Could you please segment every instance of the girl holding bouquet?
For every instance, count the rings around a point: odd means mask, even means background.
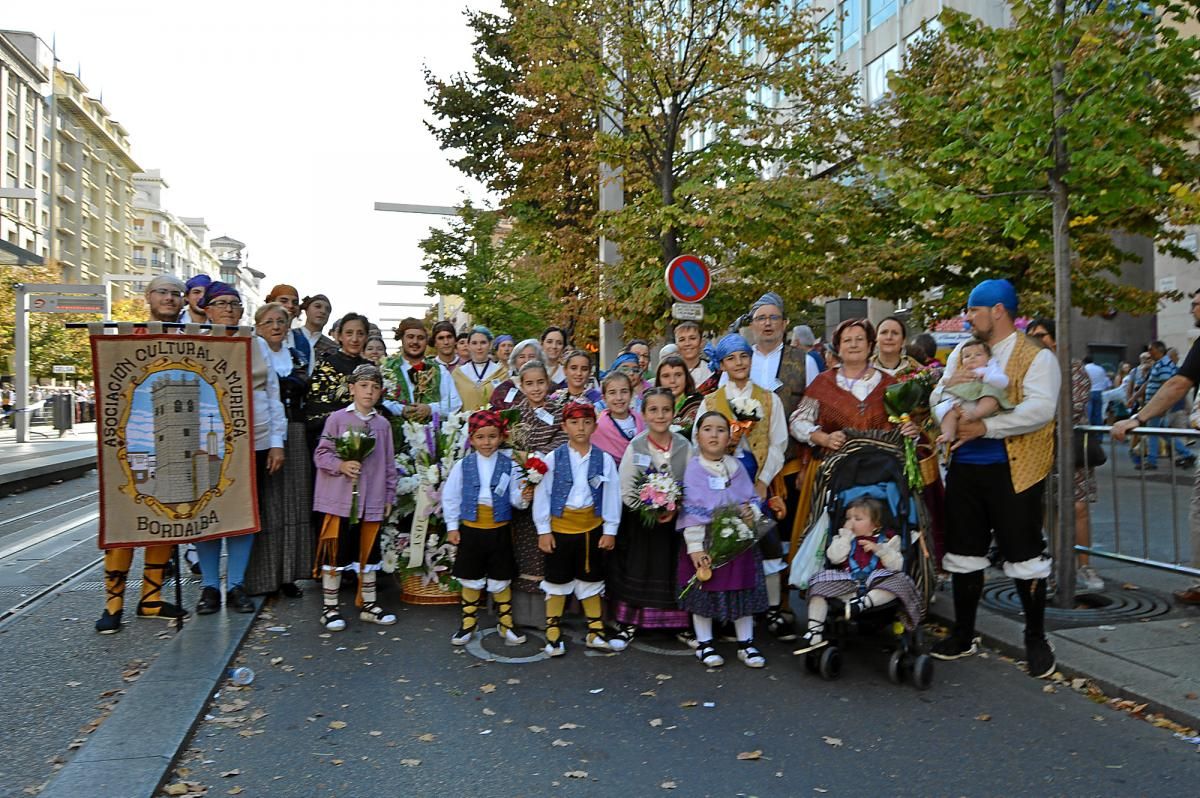
[[[738,658],[750,668],[765,667],[765,658],[753,643],[753,615],[768,610],[768,601],[759,549],[752,541],[734,558],[712,570],[713,562],[708,549],[714,546],[714,535],[721,536],[726,530],[719,521],[733,514],[749,526],[760,516],[759,499],[748,474],[739,460],[726,454],[730,441],[730,423],[723,414],[711,410],[698,418],[694,435],[699,450],[686,467],[683,485],[683,509],[675,525],[683,534],[686,549],[678,558],[678,582],[683,591],[679,606],[691,613],[698,645],[696,655],[708,667],[718,667],[725,662],[713,647],[713,620],[732,622],[738,639]],[[693,576],[702,579],[706,572],[712,573],[708,580],[692,583]]]
[[[674,522],[681,502],[681,490],[691,450],[688,440],[670,429],[674,415],[675,395],[667,388],[651,388],[645,392],[643,407],[647,428],[631,440],[620,461],[619,474],[624,510],[614,553],[610,556],[606,589],[610,602],[610,611],[619,628],[612,639],[628,644],[637,629],[686,629],[689,625],[689,615],[678,608],[675,580],[680,546]]]
[[[374,409],[382,394],[382,376],[377,366],[359,365],[349,377],[349,389],[353,404],[330,414],[313,458],[317,471],[313,509],[323,515],[313,576],[321,579],[323,592],[322,624],[328,631],[342,631],[347,626],[338,609],[338,594],[343,570],[351,570],[360,573],[357,601],[361,621],[384,625],[394,624],[397,617],[384,611],[376,602],[376,575],[382,564],[378,536],[381,521],[391,513],[397,482],[391,425]]]

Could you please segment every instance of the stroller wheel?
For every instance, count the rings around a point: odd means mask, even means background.
[[[913,663],[913,684],[919,690],[926,690],[931,686],[933,677],[933,660],[929,655],[925,654],[918,655]]]
[[[806,670],[813,675],[820,673],[819,662],[819,657],[822,650],[815,650],[807,653],[804,660]]]
[[[841,658],[839,648],[831,645],[826,647],[821,650],[818,664],[820,676],[827,681],[831,681],[836,679],[840,676],[841,668]]]
[[[898,685],[902,683],[904,676],[904,663],[905,655],[903,651],[899,648],[893,651],[889,659],[887,673],[891,682]]]

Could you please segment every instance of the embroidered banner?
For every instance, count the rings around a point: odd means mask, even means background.
[[[193,542],[257,531],[260,527],[256,488],[252,385],[249,337],[215,337],[171,334],[123,335],[93,334],[91,340],[96,390],[100,492],[100,548],[113,548]]]

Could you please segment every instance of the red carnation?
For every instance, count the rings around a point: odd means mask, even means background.
[[[412,371],[420,372],[424,370],[426,366],[424,360],[420,360],[411,366]]]

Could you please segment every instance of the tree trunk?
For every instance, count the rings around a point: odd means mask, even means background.
[[[1064,180],[1069,167],[1069,157],[1063,120],[1067,113],[1065,90],[1065,63],[1057,57],[1051,67],[1051,83],[1053,95],[1053,166],[1049,173],[1049,182],[1053,211],[1053,248],[1056,294],[1056,328],[1057,356],[1062,385],[1056,416],[1057,422],[1057,488],[1054,502],[1057,506],[1056,533],[1053,537],[1057,588],[1054,604],[1062,609],[1074,607],[1076,574],[1074,545],[1075,539],[1073,416],[1071,382],[1071,258],[1069,228],[1069,190]],[[1065,0],[1055,0],[1055,13],[1060,29],[1065,23]]]

